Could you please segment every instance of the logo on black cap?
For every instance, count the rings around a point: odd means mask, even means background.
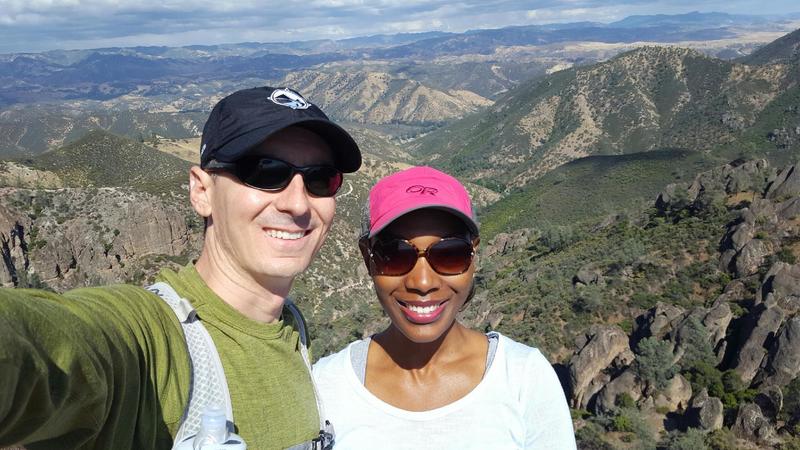
[[[280,88],[273,91],[269,98],[273,103],[295,109],[308,109],[312,104],[306,100],[302,95],[292,89],[284,88]]]

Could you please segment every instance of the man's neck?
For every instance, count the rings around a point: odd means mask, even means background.
[[[231,306],[245,316],[253,320],[264,323],[272,323],[278,320],[282,313],[284,303],[291,287],[291,280],[256,280],[239,268],[232,265],[221,258],[215,258],[208,252],[204,251],[196,263],[196,268],[200,276],[212,291]]]

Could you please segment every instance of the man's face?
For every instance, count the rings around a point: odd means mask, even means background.
[[[205,239],[212,239],[210,249],[223,269],[236,271],[261,283],[269,283],[269,279],[281,279],[289,281],[308,267],[313,257],[321,247],[333,221],[335,206],[335,197],[314,197],[307,192],[300,174],[295,174],[287,187],[279,192],[268,192],[249,187],[241,183],[234,175],[220,171],[214,179],[210,194],[211,220]],[[249,154],[275,158],[297,166],[333,164],[333,157],[327,144],[317,134],[301,128],[290,127],[273,135]]]

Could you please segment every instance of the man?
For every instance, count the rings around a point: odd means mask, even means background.
[[[156,279],[190,304],[183,318],[160,297],[143,288],[125,285],[77,289],[60,295],[36,290],[0,290],[0,447],[23,445],[30,450],[86,448],[121,449],[169,448],[186,416],[190,397],[197,398],[196,371],[203,361],[190,360],[183,325],[200,322],[210,335],[224,369],[236,431],[252,449],[286,448],[316,438],[321,430],[314,392],[299,341],[299,324],[284,307],[294,277],[306,269],[321,246],[334,218],[335,194],[342,181],[342,172],[355,172],[362,160],[354,139],[295,91],[263,87],[239,91],[221,100],[213,109],[203,131],[200,165],[190,170],[190,200],[196,212],[206,219],[205,241],[199,259],[178,272],[163,269]]]

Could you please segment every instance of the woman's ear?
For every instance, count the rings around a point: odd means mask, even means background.
[[[361,237],[358,242],[359,248],[364,262],[370,276],[373,274],[372,260],[370,254],[371,252],[368,237]]]

